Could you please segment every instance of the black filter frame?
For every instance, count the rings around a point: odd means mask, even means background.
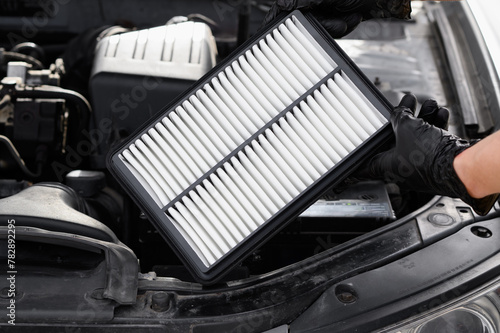
[[[198,82],[138,129],[116,148],[108,154],[107,167],[111,173],[140,208],[183,262],[197,281],[203,284],[213,284],[219,280],[236,265],[260,246],[311,205],[326,191],[343,180],[362,162],[373,155],[375,150],[394,136],[389,121],[318,179],[233,248],[209,267],[205,266],[201,260],[167,216],[167,209],[192,190],[211,174],[266,130],[337,73],[343,72],[363,95],[385,118],[389,119],[393,109],[391,104],[345,53],[312,15],[297,10],[287,15],[283,14],[247,41],[201,78]],[[255,133],[173,200],[166,207],[159,207],[120,158],[119,155],[157,123],[180,105],[189,97],[208,83],[231,63],[277,27],[293,16],[301,23],[319,45],[335,62],[337,67]]]

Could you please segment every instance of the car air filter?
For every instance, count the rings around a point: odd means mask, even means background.
[[[110,155],[108,162],[109,168],[200,282],[213,283],[237,263],[309,206],[326,190],[343,179],[356,165],[393,133],[387,125],[391,106],[348,58],[312,16],[296,11],[279,19],[268,29],[254,37],[213,69],[182,97],[144,126]]]

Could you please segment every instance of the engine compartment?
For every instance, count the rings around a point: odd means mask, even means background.
[[[145,5],[138,5],[133,2],[120,3],[119,10],[88,7],[90,21],[77,20],[61,25],[60,20],[72,10],[81,9],[78,4],[53,1],[49,9],[28,6],[28,2],[6,11],[8,19],[2,29],[12,29],[29,8],[36,13],[46,13],[48,23],[32,39],[41,45],[25,42],[2,51],[0,103],[0,197],[5,198],[25,195],[28,187],[33,193],[33,201],[43,197],[42,188],[31,185],[43,182],[57,183],[71,191],[81,202],[80,212],[91,221],[99,221],[110,229],[139,258],[140,272],[187,281],[194,281],[169,246],[138,208],[105,169],[104,158],[111,147],[122,140],[200,77],[220,59],[225,57],[250,34],[257,30],[269,4],[265,2],[253,3],[251,14],[243,1],[233,4],[218,1],[214,2],[196,1],[192,9],[178,3],[168,8],[152,1]],[[355,182],[355,177],[332,189],[318,202],[245,260],[225,278],[228,282],[267,273],[305,259],[379,228],[420,208],[430,200],[429,196],[399,189],[396,185],[379,182]],[[405,92],[413,92],[421,102],[433,96],[440,105],[451,106],[450,130],[460,135],[465,134],[454,92],[447,82],[449,76],[439,38],[429,16],[429,7],[413,3],[412,21],[369,21],[362,23],[352,34],[337,42],[393,104],[397,104]],[[156,34],[159,40],[176,40],[176,48],[166,42],[161,49],[152,39],[153,49],[148,48],[148,37]],[[171,68],[148,60],[148,52],[161,52]],[[120,24],[82,31],[90,24],[103,22]],[[9,52],[22,54],[14,61],[6,61]],[[19,215],[23,214],[4,206],[4,214]],[[192,33],[194,24],[203,28],[196,37]],[[45,218],[48,224],[58,223],[49,213]],[[67,220],[62,210],[56,213],[61,221]],[[204,48],[196,56],[192,56],[194,47]],[[168,21],[168,25],[153,26],[153,22]],[[53,37],[61,45],[46,43]],[[163,16],[154,10],[155,6],[162,8]],[[203,14],[188,15],[197,9]],[[47,203],[46,208],[50,213],[54,208]],[[6,37],[12,40],[15,29]],[[187,15],[170,20],[178,14]],[[109,18],[102,13],[114,13]],[[127,18],[137,20],[133,25]],[[16,27],[22,32],[23,24]],[[114,65],[113,56],[118,60]]]

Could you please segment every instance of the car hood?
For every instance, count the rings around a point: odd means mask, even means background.
[[[467,2],[477,23],[481,33],[484,39],[495,67],[497,75],[500,77],[500,35],[498,35],[496,27],[498,27],[498,14],[500,11],[500,3],[496,2],[481,0],[468,0]]]

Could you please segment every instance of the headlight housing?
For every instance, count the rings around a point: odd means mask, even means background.
[[[418,315],[390,327],[386,327],[378,332],[391,333],[455,333],[459,332],[478,333],[495,333],[500,332],[500,278],[493,283],[475,290],[466,296],[458,300],[444,304],[438,308],[432,310]]]

